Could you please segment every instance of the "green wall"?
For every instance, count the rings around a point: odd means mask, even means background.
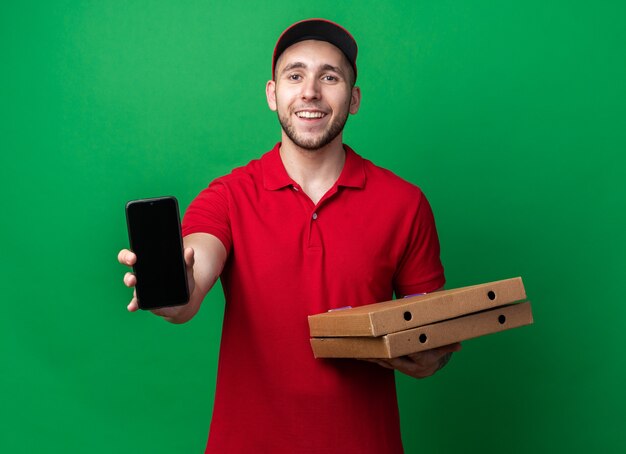
[[[123,267],[116,263],[116,252],[127,245],[123,204],[131,198],[176,194],[183,209],[210,180],[262,154],[280,138],[277,120],[265,105],[264,93],[275,38],[289,24],[305,17],[326,17],[344,24],[360,42],[359,81],[363,94],[362,110],[348,122],[345,140],[363,155],[421,186],[434,206],[450,288],[521,275],[534,306],[535,325],[468,342],[439,376],[421,381],[398,377],[406,452],[625,452],[624,273],[626,269],[626,7],[623,1],[496,1],[224,2],[226,1],[4,1],[0,7],[0,186],[2,197],[1,246],[0,387],[0,453],[159,453],[202,452],[210,418],[223,305],[221,291],[211,293],[198,317],[186,325],[172,326],[148,314],[128,314],[124,308],[131,294],[122,284]]]

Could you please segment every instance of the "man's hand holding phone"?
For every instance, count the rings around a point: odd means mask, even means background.
[[[194,249],[190,247],[184,248],[184,258],[189,291],[190,295],[194,293],[195,284],[193,276],[194,256]],[[156,309],[152,309],[151,312],[157,315],[172,321],[180,317],[181,313],[187,309],[186,306],[175,306],[173,307],[164,307]],[[127,249],[122,249],[118,255],[118,260],[120,264],[125,265],[132,268],[136,264],[137,258],[136,254]],[[123,280],[125,285],[130,288],[136,288],[137,281],[136,275],[131,272],[127,272],[124,276]],[[139,307],[136,290],[134,289],[133,293],[133,297],[127,307],[128,311],[133,312],[137,311]]]
[[[124,285],[134,289],[133,297],[127,307],[131,313],[141,309],[148,310],[172,323],[184,323],[194,317],[207,293],[217,281],[225,265],[228,254],[223,244],[216,236],[206,233],[193,233],[182,239],[178,203],[174,197],[161,197],[151,199],[133,200],[126,205],[126,213],[130,245],[130,249],[122,249],[118,254],[118,262],[133,269],[124,275]]]

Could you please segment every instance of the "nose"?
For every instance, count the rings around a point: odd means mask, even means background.
[[[319,81],[315,78],[308,78],[302,85],[302,89],[301,96],[303,100],[320,99],[320,86]]]

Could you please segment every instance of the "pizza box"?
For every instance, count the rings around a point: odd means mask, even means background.
[[[521,276],[509,279],[414,296],[352,308],[347,308],[309,316],[308,319],[311,337],[376,337],[401,331],[505,305],[527,299]]]
[[[494,333],[532,324],[533,320],[530,301],[517,304],[507,305],[427,325],[388,334],[378,337],[333,337],[311,338],[311,344],[315,358],[394,358]]]

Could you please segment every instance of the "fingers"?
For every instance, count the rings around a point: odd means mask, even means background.
[[[129,312],[134,312],[138,310],[139,308],[136,297],[135,299],[134,297],[128,305],[127,308]]]
[[[462,347],[459,342],[447,345],[407,355],[410,358],[417,363],[426,363],[430,362],[434,360],[438,361],[442,357],[449,353],[459,351]]]
[[[136,285],[137,281],[136,277],[133,273],[127,272],[124,276],[123,280],[125,285],[128,287],[133,287]]]
[[[448,355],[461,349],[461,343],[454,343],[452,344],[399,357],[388,359],[363,359],[366,361],[372,362],[389,369],[394,369],[415,378],[425,378],[435,373],[447,363],[447,359],[442,359]]]
[[[133,293],[133,298],[129,304],[128,304],[127,308],[129,312],[134,312],[138,310],[139,308],[138,301],[136,295],[136,289]]]
[[[407,356],[415,365],[421,368],[429,368],[434,365],[438,364],[441,358],[447,354],[438,352],[440,351],[430,350],[421,352],[417,353],[408,355]]]
[[[403,372],[412,368],[415,367],[415,363],[405,357],[397,357],[386,360],[386,362],[389,368],[399,370]]]
[[[137,257],[133,252],[127,249],[122,249],[118,254],[118,262],[123,265],[130,266],[136,265]],[[184,257],[187,268],[193,268],[194,262],[194,252],[193,248],[189,247],[184,250]],[[127,272],[123,278],[124,285],[128,287],[135,287],[137,283],[137,278],[133,273]],[[127,306],[127,310],[130,312],[134,312],[140,309],[137,301],[136,290],[133,293],[133,297]],[[163,312],[163,314],[155,312],[158,315],[168,315],[168,312]]]
[[[410,356],[394,358],[390,363],[399,371],[414,378],[424,378],[432,375],[438,370],[439,364],[439,358],[430,354],[426,354],[416,359]]]
[[[136,262],[136,255],[128,249],[122,249],[118,254],[118,262],[123,265],[129,266],[133,266]],[[137,282],[136,276],[132,272],[127,272],[124,276],[123,280],[124,284],[128,287],[135,287]],[[138,302],[136,295],[136,290],[134,290],[133,297],[127,307],[128,312],[134,312],[139,309]]]
[[[118,254],[118,262],[123,265],[132,266],[136,263],[136,256],[134,253],[127,249],[122,249]]]

